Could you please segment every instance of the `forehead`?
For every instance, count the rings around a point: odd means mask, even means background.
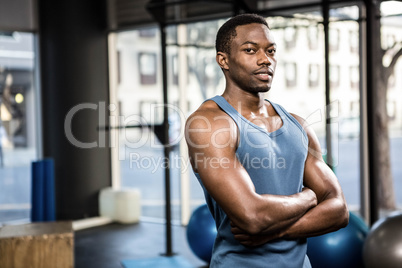
[[[244,43],[245,42],[251,42],[260,44],[261,43],[267,43],[271,44],[275,43],[274,38],[272,33],[266,25],[257,23],[254,23],[245,25],[237,26],[236,29],[236,36],[233,40],[234,45],[240,45]]]

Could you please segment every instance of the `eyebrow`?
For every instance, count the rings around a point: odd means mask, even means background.
[[[254,45],[258,45],[259,44],[251,41],[245,41],[245,42],[240,45],[242,46],[248,44]],[[276,45],[275,41],[274,43],[269,44],[269,47],[273,46],[277,46]]]
[[[257,45],[257,43],[249,41],[247,41],[243,43],[242,42],[241,46],[248,44]]]

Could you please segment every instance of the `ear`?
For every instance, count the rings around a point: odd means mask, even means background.
[[[228,62],[228,55],[226,53],[222,52],[217,52],[216,59],[216,60],[218,64],[221,68],[223,70],[227,70],[229,69]]]

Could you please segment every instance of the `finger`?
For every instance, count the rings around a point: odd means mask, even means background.
[[[231,231],[233,234],[237,234],[246,233],[240,229],[236,227],[232,227],[231,230]]]
[[[241,244],[246,247],[254,247],[255,246],[252,241],[240,241],[240,245]]]
[[[250,240],[250,236],[249,235],[241,234],[237,234],[235,236],[234,234],[234,238],[237,240],[242,241]]]

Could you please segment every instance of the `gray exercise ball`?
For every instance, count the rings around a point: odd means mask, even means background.
[[[387,216],[389,217],[378,220],[371,228],[365,241],[363,248],[363,259],[366,268],[391,268],[402,267],[402,213],[398,213]]]

